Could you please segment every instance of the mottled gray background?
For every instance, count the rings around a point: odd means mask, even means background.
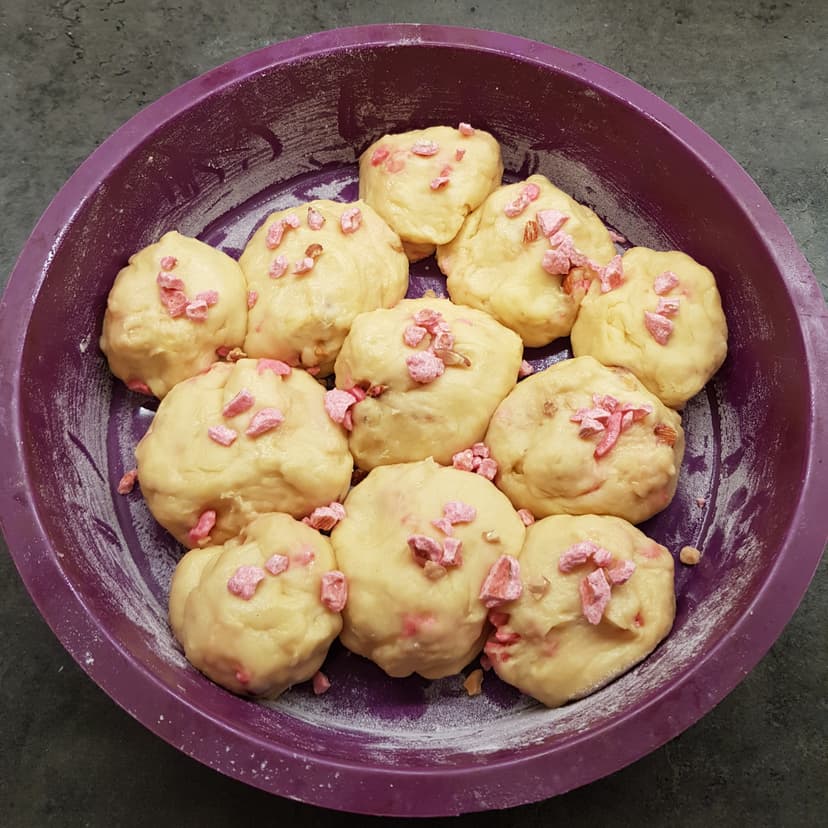
[[[209,68],[266,44],[317,30],[371,22],[431,22],[494,29],[543,40],[610,66],[665,98],[715,137],[753,176],[789,226],[826,290],[828,267],[828,53],[828,2],[643,1],[639,2],[528,0],[493,3],[427,2],[372,2],[292,3],[208,0],[172,2],[0,0],[0,273],[4,280],[34,223],[62,183],[96,146],[141,107]],[[0,553],[0,823],[11,826],[223,825],[262,822],[339,825],[348,817],[272,797],[223,777],[190,760],[143,729],[104,695],[68,657],[34,609],[7,555]],[[465,825],[488,826],[620,825],[727,826],[817,826],[828,814],[825,687],[828,681],[825,562],[793,620],[766,658],[718,708],[673,742],[616,775],[553,800],[508,811],[458,818]]]

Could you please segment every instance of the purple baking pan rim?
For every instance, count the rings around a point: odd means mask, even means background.
[[[828,376],[820,368],[828,364],[825,305],[815,279],[786,226],[751,178],[713,139],[660,98],[606,67],[553,47],[511,35],[457,27],[397,24],[363,26],[322,32],[268,46],[223,65],[179,87],[133,116],[83,163],[50,203],[22,250],[0,304],[0,398],[7,401],[0,418],[0,450],[5,459],[0,475],[0,522],[16,566],[42,616],[80,666],[127,712],[174,747],[223,773],[277,794],[336,809],[392,815],[444,815],[517,805],[559,794],[624,767],[679,734],[717,704],[761,659],[795,611],[819,563],[828,530],[824,498],[828,480]],[[417,769],[342,762],[258,739],[208,715],[178,696],[102,630],[92,609],[75,593],[49,549],[49,539],[32,504],[20,418],[20,372],[24,341],[32,306],[53,254],[73,217],[115,166],[163,123],[219,89],[277,64],[336,50],[370,46],[448,46],[493,52],[544,65],[579,79],[609,95],[620,98],[669,131],[704,162],[757,226],[795,308],[807,362],[810,407],[806,415],[810,447],[790,532],[759,593],[726,635],[691,667],[635,709],[580,737],[539,748],[505,750],[484,764]],[[248,775],[243,758],[254,747],[286,770],[268,777]],[[165,724],[194,718],[195,724],[173,729]],[[589,763],[580,756],[585,739],[590,740]],[[301,787],[288,769],[301,766]],[[422,796],[423,775],[429,776],[429,796]]]

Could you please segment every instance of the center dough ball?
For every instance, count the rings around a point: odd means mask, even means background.
[[[378,465],[420,460],[430,456],[444,464],[450,464],[452,455],[481,440],[494,409],[516,383],[522,357],[521,339],[486,314],[442,299],[402,300],[395,308],[363,314],[356,318],[336,362],[336,380],[338,389],[367,388],[369,396],[353,407],[350,446],[358,467],[368,470]]]
[[[408,263],[399,238],[368,205],[361,201],[351,204],[318,200],[271,215],[249,241],[239,261],[250,288],[257,295],[249,313],[249,323],[244,348],[248,356],[278,358],[292,365],[318,369],[323,376],[331,373],[335,359],[353,320],[359,313],[396,304],[406,293],[408,286]]]
[[[622,519],[606,516],[552,516],[530,525],[520,558],[521,576],[525,587],[520,598],[502,606],[494,619],[498,628],[485,647],[495,670],[502,679],[551,707],[593,692],[646,657],[669,632],[675,615],[674,564],[668,551]]]
[[[189,661],[213,681],[236,693],[274,698],[292,685],[309,679],[316,673],[343,624],[339,612],[322,602],[324,574],[337,570],[330,542],[322,535],[285,514],[267,514],[253,521],[237,536],[222,545],[190,550],[179,562],[172,581],[169,610],[171,626]]]
[[[491,191],[501,183],[503,168],[499,144],[489,133],[461,124],[458,129],[441,126],[384,136],[369,147],[360,158],[360,197],[370,204],[401,237],[412,261],[431,255],[436,245],[448,242],[456,235],[468,213],[477,208]]]
[[[490,482],[475,474],[439,466],[431,460],[374,469],[348,496],[345,502],[346,516],[333,531],[331,540],[339,565],[349,582],[349,599],[343,613],[342,643],[354,652],[371,659],[391,676],[402,677],[415,672],[430,680],[457,673],[480,651],[487,628],[487,610],[478,596],[491,566],[503,555],[518,555],[526,528],[506,498]],[[455,548],[454,564],[443,567],[430,560],[422,566],[417,562],[410,539],[420,537],[446,550]],[[441,529],[433,523],[444,519]]]
[[[519,334],[528,347],[540,347],[570,333],[583,292],[582,281],[592,274],[578,263],[588,259],[596,266],[606,265],[616,252],[604,223],[588,208],[579,204],[540,175],[532,175],[526,181],[497,188],[469,217],[453,241],[438,248],[437,257],[440,268],[447,277],[447,288],[453,301],[487,311],[499,321]],[[546,258],[554,252],[550,246],[554,240],[558,255],[551,262]]]
[[[318,507],[340,499],[349,488],[353,465],[343,431],[329,420],[324,407],[324,390],[309,374],[272,360],[243,359],[235,363],[216,363],[209,371],[177,385],[162,402],[150,428],[135,450],[142,492],[152,515],[183,544],[191,546],[221,543],[238,534],[248,522],[263,512],[282,511],[301,518]]]
[[[128,265],[118,273],[108,298],[100,345],[109,362],[110,370],[133,390],[162,397],[177,383],[207,369],[220,354],[242,345],[247,327],[247,289],[243,273],[236,262],[224,253],[204,243],[174,231],[130,257]]]
[[[684,437],[680,416],[662,403],[627,370],[605,368],[592,357],[580,357],[558,363],[522,381],[500,405],[493,416],[485,440],[500,468],[496,482],[517,507],[529,509],[536,517],[558,514],[611,514],[638,524],[668,506],[675,492],[684,449]]]

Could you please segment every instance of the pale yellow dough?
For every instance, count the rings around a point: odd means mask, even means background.
[[[624,284],[602,295],[594,282],[582,302],[578,318],[571,332],[573,352],[577,355],[589,354],[605,364],[623,366],[630,370],[667,405],[679,408],[702,388],[721,366],[727,351],[727,325],[713,273],[685,254],[677,251],[657,252],[641,246],[628,250],[623,257]],[[679,312],[670,319],[675,327],[666,345],[658,344],[645,327],[644,311],[655,312],[659,297],[653,290],[655,278],[665,271],[673,271],[681,283],[666,295],[680,299]]]
[[[224,253],[204,243],[173,231],[167,233],[156,243],[144,248],[130,257],[129,264],[118,273],[108,298],[100,345],[109,362],[111,372],[125,382],[139,382],[147,385],[155,396],[163,398],[175,384],[204,370],[217,359],[216,349],[240,347],[244,341],[247,324],[247,288],[244,276],[238,264]],[[184,281],[187,297],[193,300],[198,293],[214,290],[220,295],[217,304],[209,308],[206,321],[196,322],[184,316],[172,318],[160,299],[160,288],[156,281],[164,256],[174,256],[179,261],[170,274]]]
[[[379,397],[366,399],[354,407],[350,447],[358,467],[368,470],[378,465],[420,460],[432,455],[440,463],[449,464],[453,454],[482,439],[496,406],[515,385],[522,357],[522,344],[517,336],[483,312],[454,304],[444,299],[404,300],[392,309],[375,311],[357,316],[336,362],[336,383],[339,388],[349,388],[355,385],[385,385],[388,389]],[[439,311],[449,324],[456,339],[454,350],[470,359],[470,367],[448,365],[443,375],[427,385],[415,382],[408,373],[406,358],[428,347],[428,336],[414,349],[403,343],[403,333],[417,311],[425,308]]]
[[[669,632],[675,616],[674,567],[670,553],[627,522],[616,517],[588,515],[574,517],[559,515],[541,520],[529,527],[520,559],[523,596],[498,608],[509,616],[507,624],[499,629],[504,633],[517,633],[521,639],[505,647],[494,644],[494,636],[486,647],[498,676],[551,708],[593,692],[646,657]],[[596,569],[592,560],[563,575],[558,568],[558,559],[570,546],[588,539],[613,553],[613,565],[622,561],[633,561],[636,569],[626,583],[612,587],[610,600],[598,625],[590,624],[583,615],[579,587],[580,581]]]
[[[311,678],[319,670],[330,646],[342,627],[341,615],[326,608],[320,601],[322,574],[337,568],[331,545],[325,537],[284,513],[260,516],[222,546],[193,549],[180,560],[172,580],[169,609],[170,624],[189,661],[210,679],[235,693],[274,698],[293,685]],[[228,582],[240,566],[262,567],[274,553],[290,558],[289,569],[275,576],[267,572],[249,601],[228,591]],[[314,559],[303,564],[310,550]]]
[[[547,273],[542,266],[544,252],[549,248],[548,240],[541,234],[533,242],[524,242],[526,223],[535,220],[538,211],[554,209],[570,217],[560,229],[572,237],[576,248],[600,265],[607,264],[616,252],[608,232],[599,218],[588,208],[579,204],[541,175],[532,175],[525,181],[500,187],[469,217],[453,241],[437,248],[438,267],[448,276],[447,287],[453,301],[487,311],[499,321],[519,334],[528,347],[540,347],[569,334],[576,316],[582,291],[565,292],[561,287],[564,277]],[[540,187],[540,196],[517,217],[508,217],[503,208],[515,199],[528,182]],[[583,269],[576,268],[571,271],[579,277]]]
[[[589,356],[562,361],[522,381],[496,409],[485,439],[500,468],[495,482],[518,508],[527,508],[537,517],[555,514],[610,514],[638,523],[667,507],[674,495],[684,450],[684,436],[679,414],[665,406],[627,370],[606,368]],[[593,452],[604,434],[579,438],[579,425],[569,419],[579,408],[593,408],[592,394],[614,396],[620,403],[651,404],[654,412],[622,432],[612,450],[598,460]],[[672,448],[653,433],[657,424],[667,425],[675,431],[675,443]]]
[[[238,534],[249,521],[261,514],[279,510],[301,518],[317,507],[341,498],[348,491],[353,465],[343,430],[332,422],[324,410],[324,391],[320,384],[304,371],[294,370],[287,379],[266,370],[259,374],[256,360],[243,359],[235,363],[217,363],[205,373],[177,385],[160,404],[150,429],[135,449],[141,489],[152,515],[183,544],[193,546],[187,534],[205,510],[215,510],[218,519],[209,539],[198,545],[219,544]],[[278,408],[285,417],[280,427],[253,438],[244,433],[255,413],[266,407]],[[252,392],[256,405],[243,413],[225,419],[221,409],[243,389]],[[219,445],[208,436],[208,427],[222,425],[238,431],[238,439],[230,446]]]
[[[331,373],[336,356],[355,316],[362,312],[396,304],[406,293],[408,286],[408,264],[399,236],[362,200],[351,204],[318,200],[270,215],[248,243],[239,261],[250,286],[259,296],[249,315],[249,323],[244,348],[248,356],[277,358],[294,365],[319,368],[323,376]],[[265,242],[270,225],[291,213],[301,221],[300,227],[287,229],[277,249],[268,249]],[[304,258],[306,249],[314,243],[324,248],[310,273],[293,274],[293,266]],[[340,217],[345,211],[354,208],[361,210],[362,224],[356,231],[346,234],[341,230]],[[280,278],[271,278],[269,271],[277,256],[284,256],[288,263],[288,270]],[[312,230],[308,224],[308,208],[316,210],[326,220],[320,229]]]
[[[434,245],[443,244],[454,238],[469,213],[480,205],[489,193],[501,183],[503,168],[499,144],[489,133],[478,129],[472,136],[463,136],[455,127],[436,126],[425,129],[384,136],[369,147],[360,157],[359,196],[373,207],[405,242],[412,262],[431,253]],[[410,151],[417,141],[434,141],[439,147],[438,153],[429,157],[418,156]],[[436,190],[430,188],[431,181],[439,176],[446,166],[451,167],[449,184]],[[390,154],[387,161],[372,166],[371,159],[377,148],[387,149]],[[456,160],[455,153],[458,148],[466,151],[461,161]],[[396,172],[389,172],[389,165],[403,167]]]
[[[457,673],[480,651],[486,632],[486,609],[477,596],[491,566],[502,554],[518,555],[525,535],[524,526],[506,498],[489,481],[479,475],[439,466],[430,459],[421,462],[376,468],[346,497],[346,518],[332,531],[331,540],[339,565],[349,580],[349,597],[343,615],[342,643],[352,651],[371,659],[390,675],[398,678],[415,672],[432,679]],[[462,541],[462,565],[448,568],[444,577],[431,580],[414,559],[407,543],[408,536],[421,533],[442,542],[444,535],[430,523],[443,516],[443,504],[456,500],[474,507],[477,514],[473,522],[453,525],[453,536]],[[488,531],[497,535],[493,543],[483,539]]]

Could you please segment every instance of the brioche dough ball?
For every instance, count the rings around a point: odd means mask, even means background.
[[[239,265],[224,253],[204,243],[172,231],[130,257],[128,265],[118,273],[108,298],[100,344],[113,374],[135,389],[163,398],[175,384],[208,368],[217,359],[217,349],[240,347],[244,341],[247,323],[247,286]],[[198,300],[200,294],[206,295],[206,299]],[[176,286],[164,288],[161,283]]]
[[[584,290],[571,287],[573,281],[586,275],[582,267],[572,269],[573,276],[564,284],[565,275],[551,275],[542,266],[545,251],[549,250],[549,243],[535,219],[539,211],[554,210],[568,217],[559,230],[572,237],[576,249],[599,265],[606,265],[616,253],[608,231],[599,218],[588,208],[578,203],[553,185],[543,175],[532,175],[526,181],[503,186],[493,192],[469,217],[455,238],[436,250],[439,268],[447,275],[447,288],[453,301],[487,311],[499,321],[519,334],[528,347],[540,347],[569,334]],[[517,199],[527,185],[536,185],[540,194],[518,215],[511,217],[503,210]]]
[[[536,517],[558,514],[611,514],[638,523],[667,507],[675,492],[684,449],[684,436],[679,414],[665,406],[627,370],[606,368],[591,357],[580,357],[558,363],[523,380],[498,407],[493,416],[485,440],[500,467],[496,482],[516,507],[529,509]],[[611,436],[613,411],[622,412],[624,408],[633,411],[631,424],[621,429],[613,446],[602,455],[598,448]],[[583,410],[597,416],[599,420],[572,421]],[[618,407],[613,410],[610,400],[601,406],[595,397],[614,397]],[[592,424],[597,433],[578,436]]]
[[[398,678],[415,672],[432,679],[457,673],[480,651],[485,635],[487,611],[478,595],[491,566],[502,554],[518,555],[526,530],[510,503],[489,481],[475,474],[441,466],[430,460],[376,468],[350,492],[345,502],[346,516],[333,530],[331,540],[339,565],[349,582],[349,599],[343,613],[342,643],[354,652],[371,659],[390,675]],[[449,538],[431,523],[443,517],[445,504],[458,501],[474,508],[474,519],[451,526],[451,538],[462,541],[460,566],[447,566],[439,578],[416,562],[407,540],[414,535],[426,535],[441,544]]]
[[[439,463],[450,464],[452,455],[482,439],[496,406],[515,385],[522,357],[522,344],[517,336],[483,312],[436,299],[402,300],[394,309],[373,311],[357,317],[336,361],[336,381],[339,388],[349,389],[355,385],[386,387],[380,396],[367,398],[353,408],[353,429],[350,435],[350,447],[358,466],[367,470],[379,465],[419,460],[432,455]],[[433,338],[427,334],[416,347],[407,346],[403,339],[406,329],[414,324],[415,313],[426,310],[438,311],[449,326],[454,337],[453,352],[466,358],[470,364],[446,364],[444,372],[431,382],[419,382],[412,378],[406,360],[427,350]]]
[[[646,657],[670,631],[675,615],[673,560],[669,552],[626,521],[615,517],[591,515],[577,516],[557,515],[540,520],[528,528],[520,562],[524,590],[520,598],[499,608],[506,616],[498,628],[502,640],[508,641],[512,633],[520,637],[511,643],[502,644],[492,635],[485,648],[499,677],[550,707],[590,694]],[[599,568],[591,559],[563,574],[558,567],[562,555],[574,545],[589,541],[612,553],[612,561],[604,570],[611,580],[613,568],[631,560],[635,567],[626,582],[611,586],[610,597],[598,623],[590,623],[584,613],[581,594],[582,581]]]
[[[432,253],[434,245],[448,243],[457,233],[467,215],[481,204],[488,194],[501,183],[503,168],[499,144],[489,133],[478,129],[468,136],[457,129],[445,126],[435,126],[425,129],[384,136],[369,147],[360,158],[359,194],[400,235],[413,262]]]
[[[640,246],[627,250],[622,259],[624,282],[617,288],[603,295],[594,282],[583,300],[578,318],[572,330],[572,348],[576,355],[591,355],[604,364],[622,366],[633,372],[645,386],[671,407],[680,408],[705,385],[723,363],[727,350],[727,325],[713,273],[685,254],[677,251],[657,252]],[[645,313],[656,314],[660,305],[666,305],[665,321],[653,320],[672,329],[665,344],[661,345],[645,326]],[[658,276],[671,272],[677,279],[677,285],[666,290],[657,283]],[[661,287],[661,295],[656,293],[654,287]]]
[[[319,368],[321,376],[330,374],[337,354],[355,316],[362,312],[395,305],[405,294],[408,287],[408,263],[399,238],[368,205],[360,201],[350,204],[319,200],[270,215],[248,243],[239,261],[250,286],[257,294],[256,302],[249,312],[249,324],[244,346],[247,356],[276,358],[293,365]],[[278,232],[271,230],[285,219],[300,223],[297,228],[287,226],[278,245],[274,246]],[[307,258],[312,262],[312,269],[296,274],[293,269]],[[361,217],[352,223],[348,218],[357,209]]]
[[[323,573],[337,569],[330,542],[322,535],[286,514],[273,513],[256,518],[238,535],[222,545],[190,550],[178,563],[171,585],[169,616],[174,635],[182,645],[187,659],[210,679],[235,693],[275,698],[292,685],[307,680],[317,672],[342,625],[341,616],[324,605],[320,599]],[[278,572],[273,556],[284,556],[288,567],[274,576],[267,566]],[[253,567],[237,576],[240,567]]]
[[[177,385],[161,403],[152,424],[136,448],[138,473],[144,498],[155,519],[186,546],[219,544],[238,534],[257,515],[278,510],[299,517],[342,497],[349,488],[353,465],[344,434],[325,414],[323,387],[304,371],[294,370],[284,378],[269,368],[266,360],[243,359],[235,363],[215,363],[209,371]],[[284,421],[253,437],[245,433],[277,421],[280,413]],[[238,396],[242,401],[232,402],[240,413],[223,415],[223,409]],[[211,437],[209,429],[221,440],[231,442],[228,446]],[[215,512],[215,526],[209,526],[210,513]]]

